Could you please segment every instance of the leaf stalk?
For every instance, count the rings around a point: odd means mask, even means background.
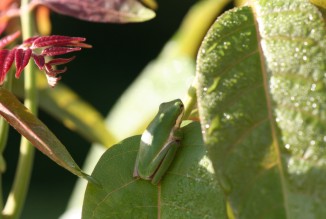
[[[19,159],[15,177],[14,182],[7,200],[6,204],[2,213],[3,218],[10,219],[17,219],[20,217],[26,198],[30,180],[31,176],[34,157],[34,147],[30,144],[28,140],[23,137],[21,138]],[[24,104],[27,108],[31,110],[33,114],[37,114],[37,100],[36,79],[35,75],[33,71],[33,66],[31,62],[25,67],[25,99]],[[33,21],[32,14],[29,10],[22,10],[21,19],[22,29],[22,33],[23,39],[27,39],[33,36],[34,30],[34,25]],[[29,7],[29,0],[21,0],[21,8],[23,9]]]

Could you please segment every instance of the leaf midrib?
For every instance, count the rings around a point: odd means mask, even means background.
[[[255,7],[256,5],[255,4],[251,4],[253,12],[255,27],[256,25],[256,31],[258,46],[260,60],[260,64],[263,82],[264,91],[266,100],[267,111],[270,124],[272,139],[272,144],[276,153],[277,161],[277,165],[279,172],[281,186],[282,190],[284,207],[286,216],[288,218],[290,218],[288,206],[289,206],[289,202],[287,194],[286,185],[285,175],[282,163],[281,157],[280,144],[278,140],[277,135],[275,120],[273,115],[272,106],[272,101],[271,96],[269,92],[268,73],[266,67],[267,66],[265,62],[263,50],[260,43],[262,39],[260,35],[259,22],[258,24],[259,10]]]

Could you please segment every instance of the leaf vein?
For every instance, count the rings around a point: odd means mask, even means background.
[[[268,121],[268,117],[267,116],[263,118],[259,120],[258,120],[249,127],[246,127],[244,132],[242,132],[242,135],[238,135],[238,138],[237,138],[228,146],[226,151],[224,155],[224,159],[223,160],[227,158],[233,152],[237,145],[240,145],[249,134],[252,133],[253,130],[261,125],[265,122]]]

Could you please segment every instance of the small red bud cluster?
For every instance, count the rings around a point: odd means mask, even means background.
[[[15,63],[16,70],[15,77],[19,78],[21,73],[31,58],[32,58],[39,69],[45,71],[48,83],[53,88],[61,78],[58,74],[64,73],[67,69],[66,67],[60,70],[55,69],[54,66],[66,64],[74,59],[76,57],[64,58],[54,58],[47,60],[47,58],[65,54],[81,50],[83,48],[91,48],[91,46],[83,42],[87,39],[80,37],[73,37],[56,35],[48,36],[38,36],[32,37],[24,41],[21,45],[17,46],[10,50],[6,49],[1,49],[3,48],[17,38],[21,34],[17,32],[8,36],[7,36],[0,40],[0,85],[5,81],[5,77],[13,63]]]

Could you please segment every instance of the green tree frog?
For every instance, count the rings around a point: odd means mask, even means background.
[[[133,175],[135,177],[139,177],[146,180],[150,180],[154,185],[158,184],[172,162],[182,138],[182,133],[180,127],[184,110],[183,102],[179,99],[177,99],[172,101],[163,103],[159,106],[159,111],[142,135]]]

